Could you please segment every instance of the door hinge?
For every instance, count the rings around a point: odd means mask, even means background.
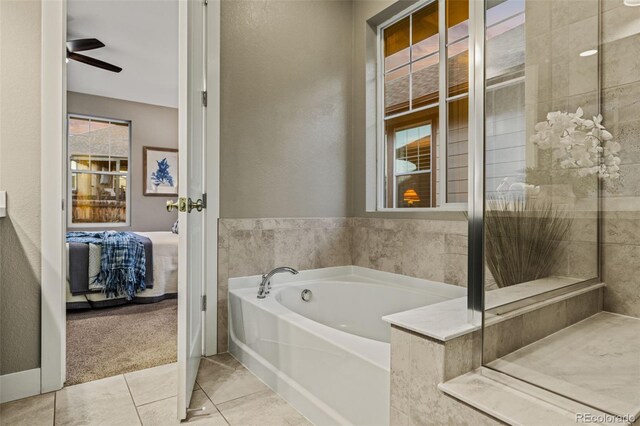
[[[61,202],[61,207],[62,211],[65,211],[65,199],[62,199]]]
[[[202,105],[205,107],[207,107],[207,91],[203,91],[202,94]]]
[[[207,307],[207,297],[206,295],[202,295],[201,298],[201,309],[204,313],[206,311]]]
[[[208,0],[203,0],[204,7],[205,6],[209,5],[208,4]]]

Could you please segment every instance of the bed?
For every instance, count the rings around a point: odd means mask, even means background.
[[[178,235],[171,232],[136,232],[137,235],[148,238],[151,242],[152,250],[152,258],[153,282],[152,287],[137,293],[136,297],[129,301],[124,296],[118,297],[107,297],[101,290],[92,290],[84,294],[76,295],[72,294],[69,278],[69,260],[67,263],[67,269],[66,298],[68,310],[96,308],[120,305],[127,303],[154,303],[169,298],[177,298],[178,264]],[[100,247],[91,245],[91,258],[100,258]],[[89,275],[93,276],[97,274],[95,262],[89,262]],[[67,251],[69,259],[69,243],[66,243]]]

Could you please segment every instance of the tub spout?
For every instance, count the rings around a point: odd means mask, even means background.
[[[289,267],[278,267],[263,275],[262,276],[262,280],[260,284],[257,297],[261,299],[265,298],[267,294],[269,294],[271,287],[270,279],[276,274],[287,272],[295,275],[299,273],[296,269]]]

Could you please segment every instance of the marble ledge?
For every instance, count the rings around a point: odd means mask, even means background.
[[[411,331],[444,342],[480,329],[480,326],[470,323],[467,308],[467,297],[461,297],[443,302],[385,316],[382,319],[394,326]]]
[[[467,297],[460,297],[443,302],[385,316],[381,319],[394,326],[414,332],[439,341],[445,342],[480,329],[480,325],[471,323],[467,306]],[[584,281],[579,279],[562,277],[550,277],[511,287],[498,289],[487,292],[485,301],[486,311],[503,306],[513,304],[511,310],[501,314],[487,314],[489,320],[492,324],[511,317],[512,312],[519,315],[604,286],[604,283],[591,284],[577,290],[565,292],[559,295],[554,294],[554,290],[561,290],[566,287]],[[527,301],[521,305],[517,305],[519,301]]]
[[[575,284],[585,281],[584,279],[567,277],[548,277],[507,287],[501,288],[486,292],[485,297],[485,310],[490,310],[525,299],[533,298],[537,296],[542,296],[549,292],[557,290]]]

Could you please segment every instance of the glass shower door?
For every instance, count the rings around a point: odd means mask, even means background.
[[[601,185],[619,185],[620,146],[610,125],[602,116],[602,53],[601,32],[602,6],[598,0],[486,0],[484,13],[484,215],[483,219],[484,261],[484,302],[483,365],[595,408],[614,414],[629,414],[638,395],[629,392],[640,371],[638,359],[623,362],[615,368],[610,349],[603,349],[602,337],[608,334],[614,344],[626,345],[623,341],[616,341],[618,323],[602,311],[602,290],[600,286],[600,219]],[[625,379],[625,368],[635,379]]]

